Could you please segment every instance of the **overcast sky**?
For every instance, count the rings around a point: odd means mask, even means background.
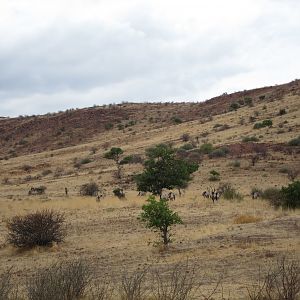
[[[69,108],[83,107],[107,103],[126,101],[142,102],[149,101],[201,101],[224,93],[287,82],[300,77],[300,0],[294,0],[160,0],[0,0],[0,116],[12,116],[52,112]]]

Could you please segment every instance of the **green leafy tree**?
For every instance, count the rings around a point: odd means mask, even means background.
[[[110,159],[114,160],[117,166],[117,176],[120,180],[121,176],[121,163],[120,165],[121,155],[122,155],[124,151],[120,148],[116,147],[112,147],[109,151],[104,154],[104,158],[109,159]]]
[[[137,188],[139,191],[150,192],[155,195],[161,196],[163,189],[185,188],[192,177],[191,175],[198,169],[198,165],[195,163],[188,162],[182,159],[177,158],[175,151],[171,146],[165,144],[161,144],[154,147],[147,149],[146,152],[147,159],[144,164],[144,172],[136,176],[135,179],[137,184]]]
[[[171,241],[170,236],[171,236],[170,231],[170,226],[177,224],[181,224],[183,223],[181,219],[177,213],[172,211],[169,207],[168,203],[165,199],[161,199],[157,201],[154,196],[150,196],[147,201],[149,203],[142,206],[143,211],[139,218],[141,221],[146,223],[146,227],[153,229],[160,232],[160,236],[162,237],[164,245],[168,245]]]

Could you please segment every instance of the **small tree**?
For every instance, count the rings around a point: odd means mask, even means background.
[[[282,187],[281,192],[283,198],[283,202],[282,204],[283,208],[293,209],[300,208],[300,181],[296,181],[286,186],[288,187]]]
[[[163,240],[164,245],[168,245],[171,241],[170,236],[170,227],[175,224],[181,224],[183,223],[181,219],[177,213],[172,211],[169,207],[168,203],[165,199],[161,199],[157,202],[154,196],[150,196],[147,201],[149,203],[142,206],[143,211],[139,218],[141,221],[146,223],[146,227],[159,231]]]
[[[195,172],[198,168],[197,164],[176,157],[175,150],[170,146],[165,144],[161,144],[154,147],[147,149],[146,154],[148,158],[145,162],[144,166],[145,166],[144,172],[136,176],[135,179],[137,184],[137,188],[139,191],[150,192],[155,195],[161,196],[163,189],[173,189],[174,187],[181,188],[186,187],[188,182],[192,179],[191,174]]]
[[[116,147],[112,147],[109,151],[105,153],[104,158],[109,159],[110,159],[114,160],[117,166],[117,176],[120,180],[121,176],[121,166],[120,161],[122,153],[123,155],[123,150],[120,148]]]

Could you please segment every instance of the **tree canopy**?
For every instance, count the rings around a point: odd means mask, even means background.
[[[198,165],[176,157],[176,152],[171,146],[164,144],[160,144],[156,146],[146,150],[147,159],[144,164],[144,172],[136,176],[136,181],[138,190],[152,193],[152,194],[161,196],[163,189],[185,188],[190,180],[192,179],[192,173],[198,169]]]

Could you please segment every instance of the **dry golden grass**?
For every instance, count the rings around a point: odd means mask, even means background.
[[[145,148],[161,142],[172,141],[176,147],[183,144],[180,138],[183,133],[189,133],[193,138],[209,131],[208,137],[200,138],[200,143],[210,142],[216,145],[241,142],[243,136],[257,136],[261,142],[285,143],[300,134],[300,96],[289,96],[281,100],[266,104],[265,110],[262,103],[251,108],[242,108],[237,111],[215,116],[212,121],[202,124],[198,121],[189,122],[163,128],[145,123],[135,125],[136,134],[114,130],[92,138],[90,142],[72,147],[13,158],[6,161],[0,161],[0,263],[2,268],[14,267],[14,276],[22,285],[32,275],[37,267],[44,267],[63,258],[81,257],[99,267],[99,279],[112,275],[117,276],[122,268],[129,272],[146,265],[157,265],[174,264],[188,258],[200,273],[206,273],[205,289],[210,290],[214,285],[214,281],[220,274],[224,275],[223,286],[224,294],[230,294],[230,299],[244,299],[247,292],[245,288],[251,277],[257,275],[259,265],[270,263],[283,254],[296,256],[300,260],[300,217],[299,210],[293,211],[274,210],[268,203],[260,199],[251,200],[250,193],[252,187],[265,188],[289,184],[287,175],[279,172],[280,167],[295,167],[300,165],[297,153],[269,152],[268,158],[259,160],[255,166],[251,168],[248,156],[205,159],[201,164],[185,194],[169,204],[171,208],[179,213],[184,223],[173,228],[174,240],[167,252],[152,245],[158,238],[156,234],[143,227],[137,218],[147,197],[138,197],[133,183],[122,183],[127,199],[121,200],[113,196],[112,189],[120,185],[113,176],[116,169],[112,162],[103,158],[105,142],[123,148],[126,154],[144,154]],[[65,214],[69,229],[68,235],[64,243],[48,248],[37,248],[24,252],[20,252],[8,245],[5,240],[6,232],[5,220],[17,214],[24,214],[45,208],[57,209]],[[200,195],[209,186],[218,186],[208,181],[209,173],[213,168],[221,174],[221,182],[228,182],[245,198],[242,202],[221,200],[214,204]],[[79,197],[79,189],[81,185],[92,180],[107,190],[107,196],[98,203],[94,197]],[[259,111],[258,121],[271,117],[274,124],[271,128],[253,130],[253,123],[248,123],[248,117]],[[36,196],[27,196],[30,186],[46,185],[46,195]],[[123,177],[142,171],[142,165],[125,165],[123,169]],[[23,180],[27,175],[36,176],[44,170],[43,164],[47,164],[47,169],[51,169],[53,173],[27,182]],[[82,166],[79,170],[73,168],[75,157],[79,159],[90,157],[92,162]],[[213,131],[213,126],[218,123],[231,125],[230,129],[220,132]],[[228,162],[238,158],[242,165],[238,168],[232,168]],[[34,167],[31,173],[27,173],[21,168],[25,163]],[[286,120],[289,122],[283,126],[284,134],[278,134],[278,125]],[[288,107],[288,114],[281,116],[277,115],[279,109]],[[62,176],[54,177],[56,168],[63,169]],[[2,184],[3,178],[9,178],[10,184]],[[64,187],[69,188],[69,196],[64,195]],[[97,147],[96,154],[91,154],[91,147]],[[246,121],[245,126],[239,123],[242,116]]]
[[[235,218],[234,219],[234,224],[239,224],[256,223],[262,221],[262,218],[250,215],[241,215]]]

